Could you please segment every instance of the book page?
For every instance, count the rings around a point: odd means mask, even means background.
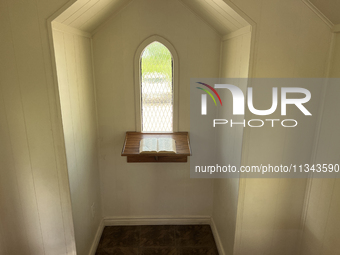
[[[159,138],[158,141],[158,152],[161,153],[176,153],[176,144],[174,139],[170,138]]]
[[[142,139],[140,142],[139,152],[142,153],[157,153],[157,138],[144,138],[146,139]]]

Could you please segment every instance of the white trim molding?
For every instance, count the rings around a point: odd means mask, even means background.
[[[338,25],[334,25],[333,30],[334,33],[340,33],[340,24],[336,24]]]
[[[91,248],[89,254],[90,255],[95,255],[97,249],[102,233],[105,226],[104,224],[104,220],[103,219],[101,220],[96,233],[95,237],[91,246]]]
[[[69,34],[81,36],[89,38],[91,38],[91,34],[89,33],[75,28],[55,21],[54,21],[50,24],[52,25],[52,29],[58,31],[64,32]]]
[[[252,32],[252,28],[249,24],[249,26],[244,27],[237,30],[233,32],[227,34],[223,36],[222,41],[225,41],[233,38],[239,36],[250,33]]]
[[[134,62],[133,67],[134,65],[134,72],[135,94],[135,104],[136,126],[136,131],[141,132],[141,100],[140,71],[140,58],[143,51],[148,45],[156,41],[161,43],[168,48],[172,56],[173,60],[173,103],[174,101],[173,108],[173,132],[177,132],[179,128],[179,100],[178,96],[179,86],[179,60],[177,52],[172,44],[166,39],[158,35],[152,35],[144,40],[138,47],[135,53]]]
[[[219,254],[220,255],[224,255],[226,254],[223,247],[218,231],[214,221],[212,217],[211,219],[211,223],[210,224],[215,241],[215,243],[217,247]]]
[[[314,12],[326,25],[333,29],[334,25],[318,8],[316,6],[309,1],[311,0],[302,0],[302,2]]]

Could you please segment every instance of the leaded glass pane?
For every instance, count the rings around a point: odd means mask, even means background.
[[[158,42],[153,42],[145,48],[141,56],[140,69],[141,67],[141,94],[142,128],[142,132],[173,132],[173,67],[173,63],[170,51],[162,44]]]

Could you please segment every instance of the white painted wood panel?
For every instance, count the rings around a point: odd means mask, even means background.
[[[325,77],[331,37],[329,26],[301,1],[270,1],[266,0],[255,2],[247,0],[234,0],[233,2],[252,18],[256,24],[253,66],[251,76],[256,77],[290,78],[295,77]],[[241,181],[239,195],[238,216],[235,249],[236,254],[295,254],[297,246],[296,240],[301,230],[299,221],[303,208],[305,189],[306,184],[305,180],[247,179]],[[315,135],[318,111],[321,98],[321,86],[312,89],[313,101],[310,107],[314,117],[301,121],[299,129],[281,130],[265,128],[255,129],[246,129],[245,137],[242,154],[242,165],[258,165],[268,161],[273,165],[310,162]],[[253,87],[261,96],[255,97],[256,102],[265,108],[269,103],[265,96],[267,92],[260,86]],[[246,114],[246,120],[254,117]],[[278,114],[271,117],[282,117]],[[298,116],[296,111],[292,116]]]
[[[60,15],[55,21],[91,33],[96,31],[106,20],[111,18],[118,14],[123,9],[130,4],[134,0],[78,0]],[[181,0],[188,9],[196,13],[222,35],[226,34],[248,25],[248,23],[236,12],[222,0]],[[151,12],[154,6],[150,6],[150,10]]]
[[[60,29],[53,32],[60,99],[61,108],[63,120],[63,126],[70,185],[73,218],[74,216],[75,237],[78,254],[88,254],[90,250],[102,217],[101,210],[98,157],[97,142],[97,127],[94,83],[92,63],[91,39],[80,35],[81,33],[74,34],[70,33],[70,28],[63,32]],[[95,204],[95,213],[94,218],[92,215],[91,206]]]
[[[99,26],[106,21],[109,17],[118,12],[126,6],[132,1],[130,0],[78,0],[54,20],[58,22],[68,26],[88,32],[92,32]]]
[[[332,1],[330,0],[307,0],[305,1],[309,2],[317,8],[334,24],[339,24],[340,22],[340,17],[339,19],[340,13],[340,2],[337,0]]]
[[[94,57],[99,123],[101,180],[104,217],[161,217],[165,215],[175,217],[185,216],[211,215],[212,209],[212,180],[189,179],[189,164],[127,164],[126,159],[120,155],[126,131],[135,130],[135,119],[133,65],[134,54],[140,43],[153,34],[164,36],[175,48],[179,57],[179,131],[185,131],[190,129],[190,105],[189,98],[191,77],[217,77],[219,68],[220,36],[193,13],[189,11],[178,1],[168,1],[140,0],[132,3],[98,30],[93,37],[94,49]]]
[[[214,190],[213,219],[224,250],[224,254],[233,254],[235,238],[238,202],[239,178],[214,179]],[[220,78],[247,78],[249,73],[249,67],[251,40],[251,34],[249,28],[247,33],[242,33],[235,31],[238,36],[232,37],[222,42],[221,63]],[[243,133],[243,126],[240,127],[219,129],[216,134],[219,139],[216,140],[216,160],[219,165],[231,165],[239,168],[241,165],[242,147]],[[236,119],[231,115],[232,101],[231,93],[223,90],[218,93],[224,98],[223,103],[223,108],[220,108],[217,114],[217,118],[224,119]],[[245,92],[247,84],[245,83],[239,87]],[[240,116],[236,121],[242,122],[244,117]]]
[[[52,79],[52,61],[49,49],[46,19],[67,1],[36,1],[2,0],[0,4],[0,18],[1,92],[0,99],[1,175],[1,205],[0,254],[75,254],[68,183],[64,155],[65,150],[61,135],[62,131],[59,106],[56,100],[57,94]],[[161,170],[145,165],[142,173],[138,167],[127,165],[121,156],[110,157],[120,153],[124,132],[135,127],[129,116],[134,114],[129,105],[129,94],[133,94],[131,63],[133,54],[130,48],[137,47],[139,41],[151,33],[158,33],[171,39],[178,48],[183,67],[179,83],[186,84],[191,76],[215,76],[218,68],[218,50],[214,50],[219,39],[204,22],[197,26],[197,17],[184,9],[178,7],[175,1],[168,1],[167,11],[163,11],[164,17],[156,13],[146,17],[148,5],[132,4],[130,10],[119,14],[100,29],[95,37],[99,47],[118,46],[108,52],[98,50],[97,72],[105,90],[99,91],[102,107],[109,110],[100,117],[101,161],[103,165],[103,197],[107,204],[104,208],[107,215],[129,216],[138,214],[147,215],[151,211],[160,215],[168,212],[173,215],[184,214],[210,214],[212,207],[211,200],[212,184],[207,180],[189,180],[188,168],[183,164],[174,170],[172,165],[165,164]],[[309,9],[301,6],[301,1],[268,1],[234,0],[233,2],[248,14],[258,25],[253,72],[254,77],[323,77],[330,38],[329,28]],[[288,253],[293,240],[287,239],[291,234],[278,235],[276,223],[286,219],[277,207],[266,206],[267,202],[286,201],[286,208],[290,206],[289,200],[300,183],[277,182],[272,180],[252,180],[247,183],[247,196],[240,199],[246,202],[242,211],[245,215],[241,249],[242,253],[261,254],[265,252],[272,254]],[[274,156],[279,162],[295,160],[294,155],[300,155],[304,160],[310,156],[310,150],[306,149],[304,153],[286,153],[295,145],[284,141],[292,140],[300,135],[287,132],[284,138],[276,139],[279,150],[271,151],[265,149],[271,142],[256,139],[265,133],[249,133],[249,150],[253,157],[249,159],[249,163]],[[180,130],[189,130],[188,86],[181,86]],[[313,130],[309,128],[293,151],[300,152],[311,145]],[[247,231],[247,226],[254,227],[263,226],[261,232],[254,235]],[[125,87],[117,97],[112,84]],[[172,10],[182,18],[168,22]],[[335,217],[337,203],[333,202],[330,217]],[[333,233],[332,227],[334,220],[329,220],[327,233]],[[254,217],[253,208],[267,212]],[[285,196],[280,191],[293,188],[292,192]],[[291,211],[294,222],[299,208]],[[263,141],[263,147],[257,148],[258,141]],[[299,205],[300,196],[292,201]],[[114,32],[102,35],[112,27]],[[119,125],[112,116],[118,116]],[[112,56],[123,61],[113,61]],[[111,171],[114,165],[118,171]],[[111,75],[112,70],[120,70]],[[314,126],[307,121],[306,126]],[[111,103],[112,97],[117,102]],[[274,247],[281,247],[279,252]],[[160,24],[154,23],[160,19]]]
[[[214,28],[222,35],[235,31],[243,27],[248,25],[248,23],[230,7],[223,1],[219,0],[181,0],[185,5],[196,13],[201,17],[209,24]]]
[[[65,168],[63,168],[63,159],[58,156],[63,148],[54,146],[60,143],[61,136],[56,135],[61,126],[57,108],[50,104],[56,96],[53,89],[54,85],[48,75],[52,73],[51,57],[45,54],[49,49],[47,38],[46,19],[50,14],[51,9],[55,11],[61,7],[62,2],[50,4],[48,8],[40,2],[24,1],[0,1],[1,33],[0,46],[0,75],[1,79],[0,88],[1,111],[0,116],[1,184],[1,225],[1,254],[74,254],[74,240],[72,234],[73,230],[69,197],[68,182]],[[52,122],[60,125],[52,127]],[[48,89],[51,85],[52,90]]]
[[[340,252],[340,245],[336,237],[340,235],[340,226],[338,216],[340,212],[340,205],[339,201],[340,189],[340,183],[339,179],[312,179],[310,190],[308,194],[308,202],[307,206],[301,245],[301,255],[312,255],[316,254],[321,255],[336,254]],[[339,109],[340,105],[339,101],[340,89],[337,82],[331,82],[327,87],[321,125],[318,142],[317,151],[315,159],[315,163],[326,164],[339,164],[340,137],[338,128],[340,124],[340,119],[338,114],[334,114],[335,109]],[[332,55],[332,62],[330,76],[332,78],[340,78],[339,70],[340,62],[340,34],[334,34],[334,43]]]

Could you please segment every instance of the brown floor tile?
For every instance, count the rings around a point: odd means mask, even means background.
[[[155,225],[157,226],[141,226],[140,233],[140,247],[157,246],[175,246],[175,235],[174,226],[168,226],[164,225],[160,226]]]
[[[216,245],[215,244],[211,229],[209,225],[184,225],[182,226],[176,226],[176,245],[184,247],[184,246],[191,247],[199,246],[200,247],[213,247]]]
[[[149,247],[147,248],[140,248],[140,255],[178,255],[180,254],[176,247]]]
[[[105,227],[101,238],[99,244],[98,248],[104,248],[125,247],[138,247],[139,243],[139,226],[108,226],[110,227]]]
[[[200,247],[182,247],[184,248],[180,248],[180,255],[218,255],[218,252],[216,248]]]
[[[98,249],[96,253],[96,255],[138,255],[138,248],[136,247],[117,247],[113,248],[106,248]]]
[[[154,226],[115,226],[105,227],[102,234],[97,250],[96,255],[218,255],[218,253],[212,233],[211,229],[209,225],[180,225],[176,226],[160,225]]]

